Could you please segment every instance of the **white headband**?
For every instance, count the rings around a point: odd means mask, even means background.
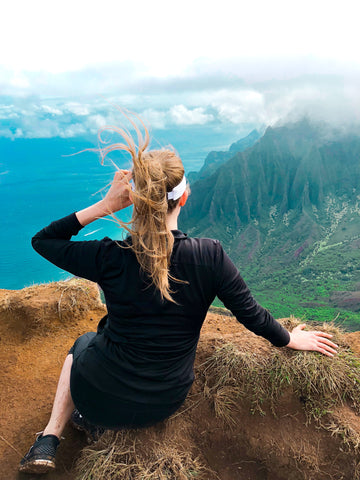
[[[168,200],[176,200],[180,198],[182,196],[186,189],[186,177],[184,176],[180,183],[171,190],[173,191],[168,192],[167,195]]]

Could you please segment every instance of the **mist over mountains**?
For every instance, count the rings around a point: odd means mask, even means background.
[[[192,171],[187,175],[188,181],[193,182],[205,178],[210,175],[218,169],[220,165],[221,165],[234,156],[236,153],[241,152],[254,145],[254,144],[261,136],[259,132],[254,128],[245,138],[241,139],[236,142],[231,144],[230,148],[226,151],[211,151],[207,156],[201,169],[197,172]]]
[[[256,296],[263,302],[280,313],[286,308],[293,309],[313,319],[321,319],[326,309],[325,317],[329,319],[341,311],[360,311],[359,293],[360,285],[360,137],[352,134],[335,137],[333,133],[329,136],[324,128],[312,124],[304,118],[299,122],[275,128],[269,127],[261,139],[255,142],[253,146],[233,155],[215,170],[203,171],[203,177],[191,185],[192,191],[187,206],[182,213],[180,227],[190,235],[219,238]]]

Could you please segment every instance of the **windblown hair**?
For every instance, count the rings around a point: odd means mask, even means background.
[[[120,134],[125,143],[116,143],[100,149],[103,160],[111,152],[115,150],[125,150],[130,154],[132,162],[132,178],[136,189],[130,193],[133,203],[133,213],[131,221],[126,223],[116,219],[120,226],[127,230],[131,236],[130,247],[134,252],[142,270],[147,273],[152,282],[159,291],[162,298],[173,302],[169,281],[171,279],[182,283],[182,281],[174,278],[169,274],[170,260],[174,242],[174,238],[166,223],[167,213],[173,211],[181,199],[175,200],[167,200],[167,193],[180,183],[184,175],[184,168],[181,160],[173,150],[165,149],[146,151],[150,141],[148,130],[140,118],[134,114],[144,129],[144,136],[140,131],[135,121],[127,117],[137,133],[137,145],[129,132],[125,129],[114,127],[105,127],[99,131],[99,143],[103,142],[100,134],[105,130],[111,130]]]

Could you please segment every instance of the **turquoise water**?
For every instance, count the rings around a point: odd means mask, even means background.
[[[53,220],[85,207],[101,199],[101,193],[96,193],[112,180],[115,168],[108,163],[102,167],[97,154],[87,152],[72,156],[64,156],[94,145],[95,139],[18,139],[14,141],[0,138],[0,202],[2,214],[2,223],[0,231],[0,288],[17,289],[37,283],[49,282],[67,278],[69,274],[52,265],[33,251],[30,242],[33,235]],[[186,171],[199,170],[209,150],[227,148],[236,138],[234,132],[227,133],[204,131],[202,135],[192,129],[193,140],[189,140],[186,132],[182,135],[187,140],[181,141],[181,135],[178,131],[156,134],[156,141],[161,145],[172,143],[181,155]],[[98,239],[108,236],[112,238],[121,238],[121,233],[116,225],[104,218],[84,228],[75,239]],[[124,158],[113,156],[113,160],[121,167],[127,167],[130,163]],[[127,219],[131,214],[131,207],[122,212],[122,219]]]

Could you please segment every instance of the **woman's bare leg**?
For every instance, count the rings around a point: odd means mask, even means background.
[[[73,354],[68,354],[66,358],[61,372],[53,405],[51,416],[49,422],[43,432],[43,436],[51,434],[56,436],[60,439],[63,429],[70,418],[71,414],[75,407],[70,393],[70,374],[73,361]]]

